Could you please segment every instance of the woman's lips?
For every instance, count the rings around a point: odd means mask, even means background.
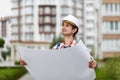
[[[68,30],[62,29],[62,32],[64,32]]]

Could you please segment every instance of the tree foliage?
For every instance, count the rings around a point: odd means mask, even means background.
[[[5,43],[4,39],[0,38],[0,48],[3,48]]]
[[[104,61],[103,60],[101,65],[100,63],[97,65],[101,67],[98,67],[97,71],[96,69],[96,79],[94,80],[120,80],[120,56],[116,56],[118,57],[114,57],[106,59]]]
[[[52,47],[56,45],[58,43],[59,43],[63,42],[63,38],[61,36],[57,37],[55,36],[57,35],[55,35],[50,45],[50,49],[52,49]]]
[[[5,61],[6,59],[6,57],[11,55],[11,48],[7,48],[7,51],[2,51],[2,56]]]

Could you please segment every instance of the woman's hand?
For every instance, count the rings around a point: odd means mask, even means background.
[[[27,65],[27,64],[24,60],[20,59],[20,65],[25,66],[23,65]]]
[[[97,62],[95,60],[91,60],[89,63],[89,67],[92,68],[96,69],[98,66]]]

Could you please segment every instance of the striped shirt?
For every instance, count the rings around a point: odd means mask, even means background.
[[[65,45],[65,43],[64,42],[60,43],[58,43],[52,48],[53,50],[56,49],[61,49],[71,47],[77,44],[77,42],[78,41],[75,40],[71,41],[69,45]]]

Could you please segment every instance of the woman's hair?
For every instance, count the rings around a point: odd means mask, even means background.
[[[79,28],[75,25],[72,25],[72,29],[75,29],[76,27],[77,30],[73,35],[74,38],[78,32]]]

